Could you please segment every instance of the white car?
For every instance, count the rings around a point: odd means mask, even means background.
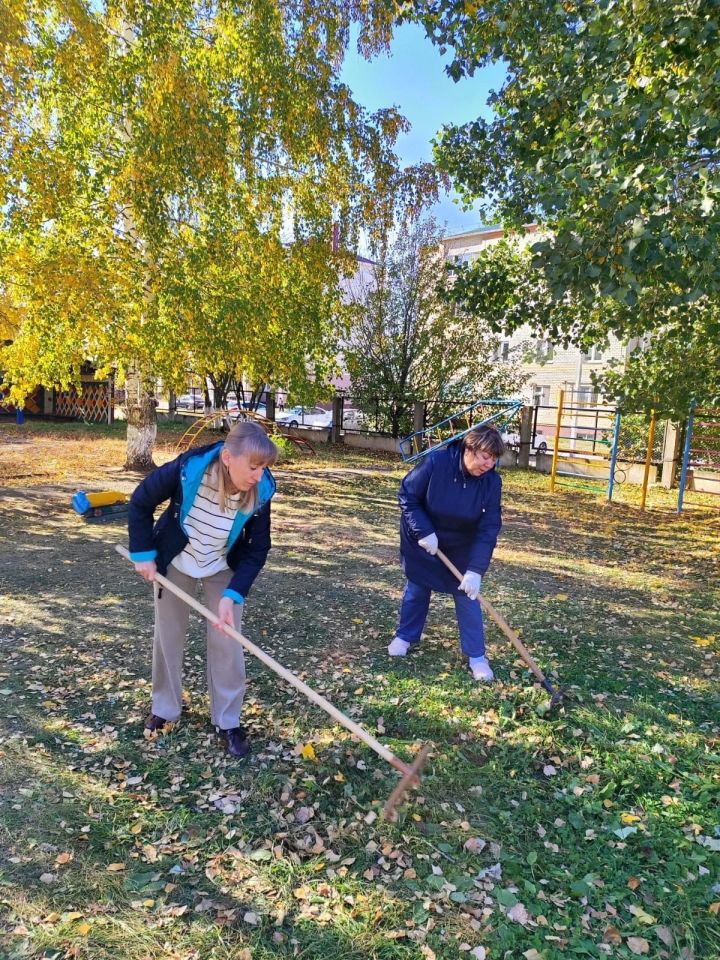
[[[307,407],[297,406],[276,413],[276,423],[295,429],[300,426],[322,428],[329,428],[332,423],[332,411],[316,406]]]
[[[354,430],[365,430],[369,429],[370,423],[370,419],[368,415],[353,407],[345,407],[343,411],[343,418],[342,425],[343,429]]]
[[[200,410],[204,408],[204,397],[202,393],[198,392],[191,393],[187,393],[176,397],[176,408],[190,410]]]
[[[547,438],[542,432],[537,431],[532,439],[531,449],[530,453],[546,453],[550,448],[550,438]],[[520,434],[516,432],[502,432],[502,439],[507,446],[520,448]]]

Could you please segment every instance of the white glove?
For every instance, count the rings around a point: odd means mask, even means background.
[[[471,571],[467,571],[464,576],[460,584],[458,589],[464,592],[472,600],[476,600],[480,592],[481,582],[481,575]]]
[[[434,532],[419,540],[417,544],[427,551],[431,555],[436,555],[438,548],[438,540],[437,536]]]

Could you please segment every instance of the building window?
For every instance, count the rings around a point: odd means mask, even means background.
[[[550,340],[545,339],[537,342],[536,349],[536,359],[538,363],[544,363],[552,360],[554,353],[554,346]]]
[[[540,385],[534,384],[532,390],[532,401],[534,406],[548,406],[550,398],[550,385]]]
[[[577,388],[575,398],[577,407],[590,407],[596,405],[598,399],[596,389],[591,385],[584,385]]]
[[[493,355],[493,360],[497,361],[500,360],[509,360],[510,345],[510,341],[502,341],[496,349]]]
[[[582,355],[584,361],[595,362],[602,360],[603,351],[601,346],[593,346],[588,351],[584,351]]]

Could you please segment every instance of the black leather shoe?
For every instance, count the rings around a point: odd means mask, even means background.
[[[172,726],[171,722],[161,717],[151,713],[145,721],[144,730],[150,733],[158,733],[163,732]]]
[[[246,731],[242,726],[227,730],[219,730],[220,737],[224,740],[228,752],[234,757],[238,759],[242,759],[250,753],[251,747]]]

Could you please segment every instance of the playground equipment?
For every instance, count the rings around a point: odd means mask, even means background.
[[[415,431],[399,441],[399,451],[405,463],[415,463],[434,449],[441,448],[462,437],[479,426],[492,425],[501,430],[509,423],[522,406],[522,400],[481,399],[458,412],[428,427]]]
[[[88,522],[100,522],[126,516],[128,511],[129,496],[118,491],[106,491],[87,494],[85,491],[78,491],[73,496],[71,502],[74,509],[79,514]]]
[[[274,434],[284,437],[302,452],[315,456],[316,452],[312,443],[305,438],[294,435],[289,428],[281,428],[273,421],[250,410],[230,411],[222,409],[192,419],[194,420],[175,445],[174,452],[178,454],[185,452],[193,447],[205,431],[219,426],[229,431],[233,424],[241,420],[252,420],[260,424],[272,438]]]
[[[488,600],[478,595],[478,601],[483,609],[507,637],[545,690],[551,695],[550,710],[562,703],[564,698],[564,689],[555,689],[530,654],[515,631],[511,628],[505,619]],[[436,554],[446,567],[454,574],[458,581],[462,581],[463,577],[458,569],[439,548]]]
[[[397,808],[410,788],[419,783],[420,773],[427,761],[431,748],[429,744],[423,745],[411,764],[405,763],[374,737],[363,727],[348,717],[332,704],[235,629],[225,624],[224,631],[275,673],[298,690],[309,700],[318,706],[362,741],[383,759],[402,774],[401,779],[391,793],[384,807],[384,817],[393,822],[397,817]],[[213,624],[217,624],[218,616],[165,577],[156,572],[155,580],[161,586],[174,594]],[[116,552],[128,560],[132,560],[129,553],[122,545],[116,545]]]
[[[607,482],[606,491],[608,502],[612,499],[615,484],[625,481],[625,471],[617,466],[621,419],[620,411],[611,408],[593,407],[566,403],[566,390],[560,389],[559,395],[553,444],[550,480],[550,493],[554,492],[560,476],[564,485],[573,486],[569,479],[583,480],[583,487],[588,487],[582,476],[571,469],[573,462],[583,457],[602,470],[604,462],[609,464],[608,474],[589,478]],[[573,422],[570,427],[562,421],[564,417],[571,417]],[[561,446],[561,441],[569,441],[571,447]],[[605,451],[610,447],[609,454]]]
[[[677,507],[677,514],[682,513],[686,489],[690,488],[714,495],[720,494],[720,407],[698,407],[694,399],[691,404],[685,427],[685,438],[683,447]]]

